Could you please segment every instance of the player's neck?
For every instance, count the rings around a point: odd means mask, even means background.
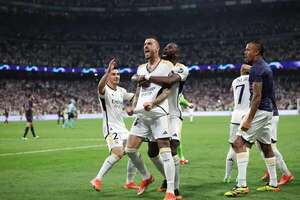
[[[253,61],[253,63],[257,62],[257,61],[262,59],[262,56],[256,56]]]
[[[114,84],[110,82],[107,82],[107,84],[111,89],[116,90],[117,86],[117,84]]]
[[[169,61],[175,66],[176,64],[177,62],[178,64],[178,60],[177,59],[173,59]]]
[[[157,65],[160,61],[160,57],[158,56],[151,58],[148,60],[149,66],[150,67],[152,68],[153,67]]]

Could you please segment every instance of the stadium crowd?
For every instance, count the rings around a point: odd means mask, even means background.
[[[112,55],[116,56],[122,66],[135,66],[139,63],[144,62],[142,48],[143,41],[146,36],[153,35],[158,36],[162,44],[172,41],[178,42],[182,50],[182,59],[185,64],[189,65],[238,63],[242,62],[242,53],[246,41],[255,38],[259,38],[263,40],[267,49],[265,58],[269,61],[295,60],[300,59],[298,51],[300,44],[300,14],[296,8],[286,7],[276,7],[259,12],[259,8],[251,8],[243,8],[234,12],[229,9],[209,11],[201,14],[192,14],[184,13],[179,19],[176,14],[165,15],[133,16],[118,16],[98,18],[94,16],[51,16],[35,14],[9,13],[0,13],[0,22],[4,25],[0,27],[0,63],[5,64],[34,65],[40,65],[74,67],[104,66],[110,60]],[[248,16],[244,12],[250,13],[254,9],[259,14]],[[169,23],[174,20],[177,23]]]
[[[262,39],[266,47],[266,61],[299,60],[300,32],[300,15],[297,6],[283,5],[278,6],[273,5],[263,7],[249,6],[209,9],[201,13],[193,12],[184,12],[178,18],[178,13],[139,15],[109,15],[105,16],[89,15],[80,16],[72,15],[50,15],[46,13],[12,12],[0,10],[0,64],[29,65],[76,67],[105,66],[113,55],[121,66],[134,66],[145,62],[142,49],[144,38],[150,35],[158,36],[162,46],[168,42],[173,41],[177,42],[181,47],[182,63],[189,65],[239,63],[243,62],[243,50],[247,41],[256,38]],[[24,94],[29,90],[34,92],[37,112],[42,113],[56,113],[57,109],[65,106],[71,98],[76,99],[78,110],[82,113],[92,113],[100,111],[96,90],[96,81],[86,80],[50,80],[45,81],[37,80],[22,80],[11,79],[7,80],[0,80],[0,109],[9,108],[10,113],[18,114],[22,107]],[[197,78],[193,77],[188,79],[184,93],[195,105],[197,110],[230,110],[232,106],[232,99],[229,89],[232,78],[225,77],[205,78]],[[296,107],[296,99],[300,97],[300,82],[296,79],[292,82],[286,75],[276,79],[277,91],[277,99],[280,109],[291,109]],[[28,3],[47,4],[48,1],[32,0],[27,0]],[[84,6],[93,5],[96,1],[90,0],[85,2]],[[77,6],[79,1],[68,1],[68,5]],[[55,1],[57,5],[64,6],[67,1]],[[128,80],[121,83],[128,87]],[[256,15],[244,15],[255,11]],[[173,1],[164,1],[165,4]],[[112,1],[116,3],[121,1]]]
[[[94,79],[80,80],[24,80],[9,79],[5,80],[0,80],[0,96],[1,100],[0,104],[1,114],[6,107],[10,112],[11,115],[19,115],[25,98],[25,94],[31,92],[35,99],[35,103],[34,110],[36,114],[53,114],[57,113],[58,109],[64,109],[71,99],[75,99],[79,113],[96,113],[101,112],[98,100],[97,91],[97,83]],[[195,111],[201,111],[232,110],[233,103],[233,99],[230,88],[233,78],[223,77],[219,76],[211,78],[200,78],[197,76],[191,76],[187,81],[184,88],[184,94],[195,106]],[[278,76],[275,83],[277,95],[276,96],[279,109],[296,109],[296,102],[297,98],[300,98],[300,80],[295,77],[294,79],[290,76]],[[121,81],[121,86],[125,87],[129,91],[134,92],[134,85],[129,80],[129,76],[124,76]]]

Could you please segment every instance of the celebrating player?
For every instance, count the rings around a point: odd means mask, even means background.
[[[26,120],[27,122],[25,130],[23,137],[23,140],[27,140],[27,136],[26,138],[29,129],[29,127],[34,138],[39,138],[39,136],[35,134],[34,128],[33,125],[33,101],[34,99],[32,95],[30,94],[27,95],[27,100],[23,105],[23,106],[25,113]]]
[[[168,103],[165,94],[164,98],[158,99],[157,98],[161,93],[166,92],[168,95],[168,89],[164,89],[163,87],[153,83],[145,83],[140,85],[137,89],[136,95],[137,99],[135,99],[133,109],[137,112],[137,116],[133,124],[127,145],[127,153],[143,177],[142,182],[138,191],[138,194],[142,194],[148,185],[153,182],[153,178],[148,171],[143,162],[137,155],[137,151],[143,141],[143,138],[149,138],[151,141],[156,140],[158,145],[160,158],[163,164],[164,173],[167,181],[167,188],[165,198],[165,200],[175,200],[174,189],[175,168],[170,146],[170,139],[172,136],[169,131],[168,122],[168,111],[169,113]],[[159,55],[159,44],[157,39],[153,38],[147,38],[144,43],[144,53],[145,57],[148,62],[139,66],[136,74],[139,76],[143,75],[147,77],[152,76],[168,76],[172,70],[173,66],[171,62],[161,59]]]
[[[110,155],[106,159],[102,165],[97,175],[91,182],[93,188],[97,191],[101,190],[102,181],[105,174],[123,157],[124,153],[124,148],[126,144],[127,138],[129,133],[126,127],[122,117],[123,109],[123,105],[124,101],[131,101],[134,95],[133,93],[129,93],[123,88],[118,86],[120,80],[120,76],[119,71],[115,68],[117,64],[116,63],[115,59],[112,59],[109,64],[108,69],[99,82],[98,87],[99,99],[103,112],[103,133],[109,149]],[[132,162],[129,159],[128,164],[128,168],[127,181],[124,187],[128,189],[138,189],[138,187],[133,180],[136,170]]]
[[[170,94],[168,98],[169,110],[169,131],[172,135],[171,142],[172,155],[174,160],[175,166],[175,190],[174,192],[177,200],[182,199],[179,190],[179,166],[180,160],[177,154],[177,150],[180,143],[181,136],[182,118],[182,113],[181,108],[179,104],[179,95],[181,95],[184,83],[189,73],[188,68],[179,62],[179,49],[176,43],[170,43],[166,45],[163,51],[163,58],[172,62],[174,66],[171,73],[168,77],[164,76],[147,75],[139,78],[141,82],[147,81],[153,83],[166,87],[170,87]],[[150,141],[148,151],[149,157],[153,160],[157,158],[158,151],[156,150],[158,145]],[[167,182],[165,179],[163,183],[159,190],[160,191],[165,191]],[[155,163],[158,169],[160,167],[157,161],[153,163]]]
[[[232,169],[234,162],[236,159],[236,154],[233,149],[233,142],[235,141],[237,132],[241,122],[244,115],[248,112],[250,103],[249,78],[249,71],[251,66],[245,64],[241,66],[240,75],[240,76],[233,80],[231,88],[232,92],[233,90],[234,102],[234,109],[231,116],[230,132],[229,139],[230,146],[226,159],[226,164],[224,182],[230,182],[231,175]]]
[[[224,195],[230,197],[234,197],[246,194],[250,191],[247,185],[246,179],[246,175],[249,158],[249,152],[246,147],[246,143],[253,143],[257,140],[264,154],[264,159],[271,179],[267,185],[257,188],[258,191],[269,191],[278,192],[280,190],[277,184],[276,161],[271,145],[271,122],[273,113],[272,99],[272,95],[274,91],[273,84],[273,74],[271,69],[263,58],[264,49],[262,44],[257,41],[252,41],[246,45],[245,52],[245,59],[246,63],[252,65],[249,76],[249,82],[251,98],[250,110],[244,117],[242,121],[235,140],[233,144],[234,151],[236,152],[238,171],[238,183],[232,190],[225,193]]]

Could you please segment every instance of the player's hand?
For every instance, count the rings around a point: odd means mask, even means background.
[[[107,73],[111,72],[117,65],[116,59],[114,57],[109,63],[107,71]]]
[[[143,106],[146,111],[150,111],[153,107],[153,103],[151,102],[145,102],[143,105]]]
[[[194,108],[194,104],[192,103],[190,103],[188,107],[191,109]]]
[[[129,116],[132,116],[133,114],[133,107],[132,106],[128,106],[127,108],[126,106],[126,111]]]
[[[251,127],[252,120],[249,119],[249,115],[247,113],[243,119],[241,127],[242,131],[246,131],[250,129]]]
[[[145,76],[143,75],[138,75],[137,78],[138,83],[142,83],[142,82],[146,81]]]

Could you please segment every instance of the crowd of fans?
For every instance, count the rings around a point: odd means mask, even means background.
[[[22,14],[0,13],[0,21],[2,25],[0,29],[0,64],[40,65],[74,67],[104,66],[112,56],[118,57],[121,66],[136,66],[144,61],[142,48],[145,37],[152,35],[157,36],[163,45],[171,41],[177,42],[182,50],[182,62],[188,65],[241,63],[246,41],[259,38],[265,43],[267,61],[290,60],[300,59],[299,49],[300,43],[300,15],[297,9],[290,7],[275,7],[271,9],[242,7],[241,9],[233,10],[228,9],[220,10],[211,10],[206,13],[196,14],[183,13],[178,18],[178,14],[141,16],[118,16],[105,18],[94,16],[41,16],[37,14]],[[253,12],[257,13],[254,15],[244,15]]]
[[[76,67],[104,67],[112,57],[116,57],[120,66],[135,66],[145,62],[143,54],[143,43],[146,36],[157,36],[162,46],[171,41],[178,43],[181,49],[181,62],[187,65],[243,63],[243,50],[247,41],[260,38],[266,45],[265,57],[267,61],[300,60],[299,48],[300,44],[300,23],[299,4],[278,6],[271,4],[261,6],[219,7],[198,12],[171,12],[158,14],[100,15],[50,15],[46,13],[14,12],[5,12],[0,7],[0,64],[29,65]],[[31,91],[35,98],[35,112],[41,114],[52,114],[65,107],[71,99],[75,99],[78,109],[82,113],[96,113],[101,111],[98,101],[97,92],[97,81],[87,80],[56,80],[50,79],[46,81],[38,80],[0,79],[0,111],[6,108],[13,114],[20,114],[26,93]],[[187,98],[194,103],[197,111],[232,110],[232,97],[229,90],[232,77],[199,78],[193,76],[188,79],[184,92]],[[296,99],[300,97],[300,79],[290,80],[291,74],[276,78],[277,101],[280,109],[294,109],[296,105]],[[64,6],[66,3],[71,6],[89,6],[99,2],[95,0],[81,1],[57,1],[53,5]],[[28,3],[48,5],[50,1],[46,0],[24,0]],[[134,91],[128,77],[120,83],[131,91]],[[101,2],[105,5],[109,2],[113,4],[122,5],[120,0]],[[138,5],[137,1],[122,1],[126,5]],[[173,2],[184,2],[181,0],[166,0],[161,4]],[[152,3],[157,1],[145,0],[140,2]]]
[[[24,80],[9,79],[5,80],[0,80],[0,111],[4,111],[5,107],[9,111],[11,115],[19,115],[26,98],[26,93],[33,93],[35,106],[34,107],[35,114],[55,114],[59,109],[64,110],[71,99],[75,99],[77,108],[80,113],[99,113],[101,110],[98,99],[97,90],[97,81],[94,79],[78,80],[55,80],[51,79],[47,80]],[[224,76],[206,77],[191,76],[185,85],[183,92],[187,99],[191,101],[195,106],[195,111],[215,111],[232,110],[233,104],[233,97],[230,91],[230,88],[233,77]],[[278,76],[275,81],[277,102],[279,109],[296,109],[296,102],[297,98],[300,98],[300,80],[296,78],[291,78],[292,75],[287,76]],[[122,77],[121,86],[125,87],[129,92],[134,92],[135,88],[134,84],[130,83],[130,76]]]

